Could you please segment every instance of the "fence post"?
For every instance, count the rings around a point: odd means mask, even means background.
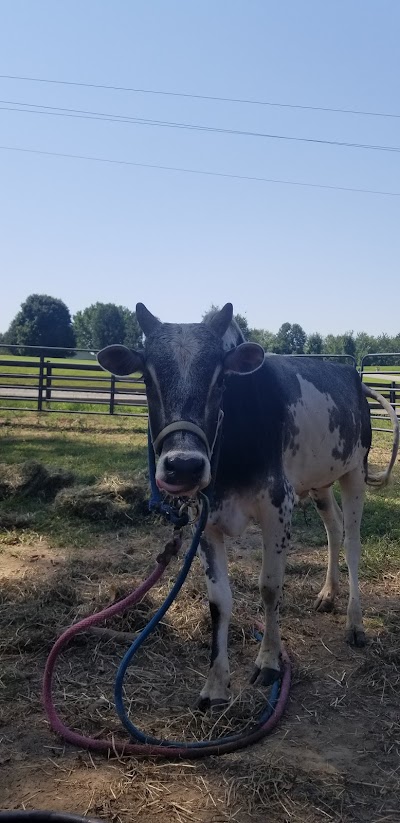
[[[51,364],[47,362],[46,365],[46,401],[50,401],[51,399],[52,376],[52,368]]]
[[[390,391],[390,402],[395,412],[396,410],[396,382],[392,380]]]
[[[115,390],[115,375],[111,375],[110,392],[110,400],[109,411],[110,415],[114,415]]]
[[[38,392],[37,411],[42,412],[43,393],[44,383],[44,358],[43,354],[40,355],[39,370]]]

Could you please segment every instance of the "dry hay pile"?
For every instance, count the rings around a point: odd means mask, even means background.
[[[55,507],[65,515],[85,518],[94,521],[111,521],[115,523],[137,524],[149,516],[148,503],[148,487],[143,475],[137,473],[133,478],[125,479],[119,476],[108,476],[91,486],[77,486],[59,491],[55,500]]]
[[[11,500],[18,500],[22,498],[35,497],[48,502],[54,499],[59,490],[73,483],[74,477],[72,473],[63,469],[47,466],[35,460],[31,460],[13,464],[0,464],[0,501]],[[34,513],[22,513],[18,511],[1,511],[0,516],[0,529],[23,528],[30,525],[34,517]]]
[[[72,473],[60,468],[49,467],[35,460],[31,460],[20,463],[12,464],[0,464],[0,500],[12,497],[19,497],[38,496],[44,499],[52,499],[60,489],[73,483],[74,477]]]

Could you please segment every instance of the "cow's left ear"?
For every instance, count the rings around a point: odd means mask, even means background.
[[[258,343],[246,342],[231,350],[227,353],[224,359],[224,368],[227,373],[248,374],[253,372],[260,368],[264,361],[265,353],[263,349]]]
[[[104,370],[108,371],[117,376],[122,377],[128,376],[136,372],[143,373],[144,364],[144,360],[141,353],[130,349],[123,345],[116,344],[105,347],[97,353],[97,359],[100,365]]]

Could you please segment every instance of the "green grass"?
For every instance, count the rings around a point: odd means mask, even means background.
[[[34,459],[49,465],[70,470],[75,474],[77,484],[90,484],[107,475],[126,475],[145,468],[147,459],[147,419],[51,414],[20,414],[0,412],[1,461],[10,464]],[[398,569],[400,560],[400,469],[397,461],[389,486],[380,490],[367,489],[362,528],[363,553],[360,574],[366,579],[377,579]],[[111,529],[106,523],[89,524],[57,514],[52,505],[39,500],[26,498],[19,500],[11,498],[0,503],[0,511],[34,512],[34,526],[24,531],[25,539],[43,534],[57,545],[95,544],[98,535]],[[305,516],[301,509],[296,509],[293,520],[293,540],[307,546],[324,547],[326,540],[324,528],[314,506],[308,505]],[[375,434],[371,460],[383,466],[388,463],[392,439],[385,435]],[[7,533],[2,540],[15,539]]]
[[[108,475],[129,475],[146,467],[147,455],[147,420],[134,418],[66,416],[61,414],[47,415],[0,413],[0,462],[11,464],[31,460],[37,460],[51,466],[67,469],[74,473],[77,484],[91,484]],[[40,535],[45,535],[52,544],[59,546],[95,545],[98,535],[110,531],[111,526],[108,522],[100,523],[86,522],[58,514],[51,503],[35,498],[23,498],[13,497],[0,502],[0,512],[34,513],[33,526],[23,530],[24,540],[37,540]],[[0,540],[6,543],[15,540],[15,534],[5,532]]]

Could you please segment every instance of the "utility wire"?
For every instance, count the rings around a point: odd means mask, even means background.
[[[400,192],[341,186],[305,182],[257,176],[245,175],[163,165],[85,155],[47,151],[11,146],[0,145],[0,151],[18,152],[35,155],[71,159],[124,166],[176,172],[195,175],[256,182],[287,185],[301,187],[339,191],[393,197],[400,197]]]
[[[237,98],[162,90],[104,84],[89,83],[77,81],[70,81],[5,74],[0,74],[0,79],[58,85],[98,89],[144,94],[165,96],[241,104],[303,110],[327,112],[383,118],[391,118],[400,119],[400,114],[388,112],[380,112],[348,108],[315,106],[302,104],[296,104],[262,100],[255,99]]]
[[[396,153],[400,153],[400,146],[392,146],[313,138],[252,131],[246,130],[232,129],[182,122],[166,121],[143,118],[77,109],[72,109],[34,104],[17,101],[0,100],[0,110],[15,112],[82,119],[97,120],[108,122],[115,122],[132,125],[138,125],[156,127],[161,127],[221,134],[233,136],[242,136],[265,139],[323,145],[366,150]],[[25,108],[16,108],[21,105]]]

